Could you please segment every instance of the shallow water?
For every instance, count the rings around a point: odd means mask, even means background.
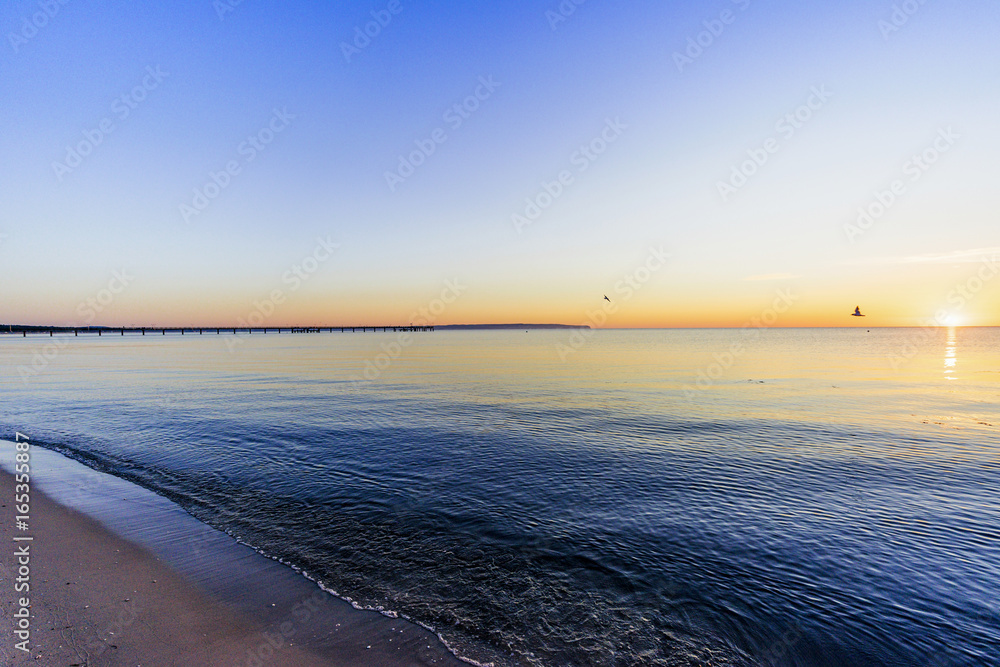
[[[393,611],[437,630],[460,655],[499,665],[1000,665],[1000,328],[931,329],[597,331],[581,336],[568,331],[492,332],[377,333],[245,336],[235,345],[225,336],[0,338],[5,386],[0,436],[16,430],[89,465],[137,482],[174,500],[198,518],[306,571],[327,587],[365,606]]]

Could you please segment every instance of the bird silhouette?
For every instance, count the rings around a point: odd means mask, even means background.
[[[603,296],[604,300],[607,300],[610,304],[611,300],[605,295]]]
[[[856,306],[855,310],[852,314],[852,316],[859,317],[864,317],[866,316],[862,314],[860,310],[860,306]]]

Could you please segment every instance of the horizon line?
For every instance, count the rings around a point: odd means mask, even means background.
[[[0,334],[27,331],[83,331],[87,330],[128,331],[150,331],[211,330],[235,330],[321,329],[354,329],[433,328],[437,329],[460,328],[507,328],[514,329],[525,327],[540,329],[640,330],[729,329],[883,329],[918,328],[999,328],[1000,324],[923,324],[901,325],[779,325],[756,327],[750,324],[723,326],[698,326],[694,325],[598,327],[587,324],[536,323],[500,323],[460,323],[354,324],[274,325],[251,325],[247,324],[223,325],[100,325],[0,324]]]

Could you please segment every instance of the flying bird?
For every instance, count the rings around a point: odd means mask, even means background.
[[[859,317],[864,317],[866,316],[861,313],[859,305],[858,307],[857,305],[853,314],[852,312],[852,316]]]
[[[611,300],[605,295],[603,296],[604,300],[607,300],[610,304]]]

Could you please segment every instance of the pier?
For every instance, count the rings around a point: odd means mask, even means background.
[[[372,326],[368,325],[344,326],[255,327],[104,327],[17,326],[10,325],[0,330],[1,335],[43,335],[54,336],[55,334],[79,336],[84,335],[91,336],[116,335],[122,337],[126,335],[205,335],[300,334],[378,332],[434,332],[434,325],[412,325],[397,325]]]

